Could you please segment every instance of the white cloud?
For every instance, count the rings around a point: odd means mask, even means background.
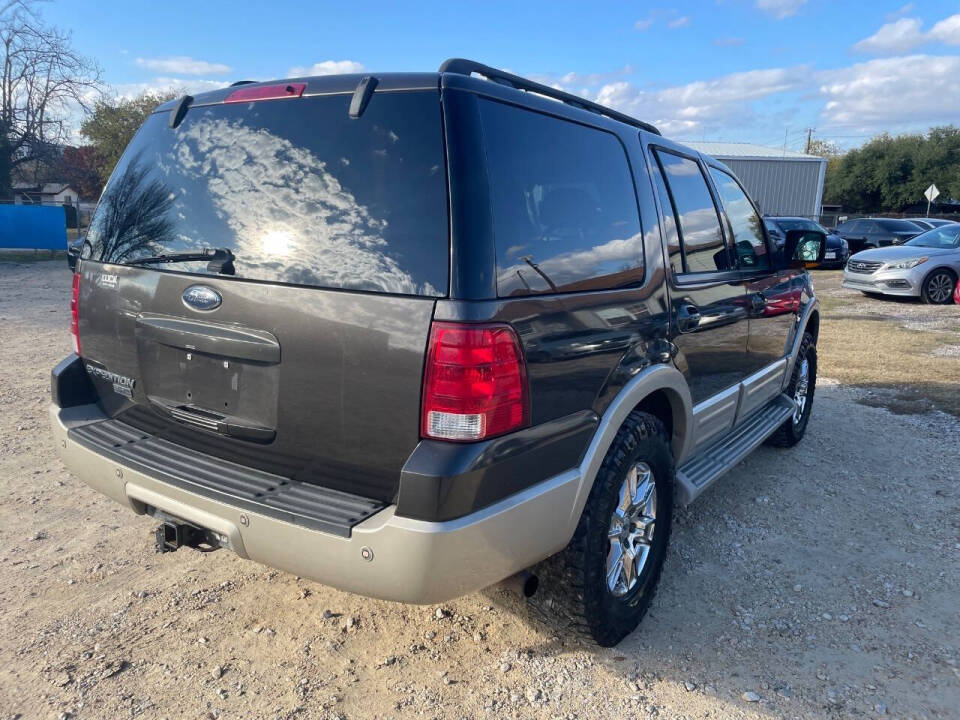
[[[887,14],[886,19],[890,21],[907,16],[915,10],[916,6],[915,2],[909,2],[892,12]]]
[[[668,27],[672,29],[676,29],[686,27],[690,25],[691,20],[689,16],[681,16],[668,22]]]
[[[755,0],[755,7],[759,10],[766,13],[779,20],[795,15],[807,0]]]
[[[655,90],[644,90],[625,80],[610,82],[589,94],[598,102],[653,123],[666,133],[672,134],[697,132],[706,124],[714,125],[739,118],[741,122],[750,112],[751,103],[765,97],[800,88],[809,76],[809,68],[798,67],[786,69],[757,70],[731,74],[708,80]]]
[[[741,37],[729,36],[714,38],[713,45],[720,47],[732,47],[744,45],[745,39]]]
[[[194,94],[222,88],[228,85],[228,81],[220,80],[192,78],[187,79],[171,77],[157,77],[153,81],[140,83],[128,83],[112,86],[112,94],[119,98],[130,99],[144,93],[160,94],[170,91],[187,94]]]
[[[136,58],[135,63],[139,66],[158,72],[174,74],[197,75],[223,74],[231,72],[232,68],[224,63],[213,63],[184,56],[163,58]]]
[[[653,25],[654,21],[653,17],[648,17],[648,18],[636,21],[634,28],[641,31],[644,31],[648,29]]]
[[[857,51],[882,54],[905,52],[926,44],[941,43],[952,45],[960,45],[960,14],[955,14],[938,22],[927,32],[923,32],[921,19],[915,18],[902,18],[886,23],[873,35],[855,44],[852,48]]]
[[[955,14],[935,24],[927,36],[932,40],[952,45],[960,45],[960,14]]]
[[[361,63],[350,60],[327,60],[315,63],[311,66],[297,66],[291,67],[288,71],[288,76],[293,77],[359,73],[363,71],[364,67]]]
[[[940,122],[950,122],[960,115],[960,94],[956,90],[956,80],[960,75],[960,56],[911,55],[903,57],[876,59],[848,67],[819,73],[821,85],[820,92],[826,101],[821,114],[826,123],[855,126],[867,129],[889,129],[908,123],[934,124]]]
[[[862,52],[901,52],[909,50],[923,43],[925,36],[921,29],[922,25],[921,20],[914,18],[902,18],[885,24],[873,35],[860,41],[854,45],[854,50]]]

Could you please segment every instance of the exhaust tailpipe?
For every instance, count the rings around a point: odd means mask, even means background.
[[[535,595],[539,588],[540,581],[538,576],[529,570],[523,570],[504,580],[503,584],[513,592],[525,599],[529,599]]]

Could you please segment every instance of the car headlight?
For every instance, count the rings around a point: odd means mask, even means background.
[[[888,264],[888,268],[893,269],[911,269],[927,261],[928,257],[919,257]]]

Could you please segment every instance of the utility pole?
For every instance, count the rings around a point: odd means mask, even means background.
[[[814,128],[810,127],[807,130],[807,138],[805,152],[806,154],[810,154],[811,149],[812,137],[812,133],[814,130]]]

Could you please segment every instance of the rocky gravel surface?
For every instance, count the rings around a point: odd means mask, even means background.
[[[152,519],[133,515],[79,483],[62,468],[46,433],[49,368],[69,351],[67,312],[69,275],[59,262],[25,265],[0,264],[0,706],[0,720],[15,718],[888,718],[957,718],[960,711],[960,424],[951,416],[899,416],[857,403],[857,391],[826,380],[820,383],[808,437],[794,450],[760,449],[690,508],[679,510],[660,592],[642,627],[615,649],[599,649],[569,641],[501,585],[441,606],[418,607],[386,603],[349,595],[218,552],[152,553]]]

